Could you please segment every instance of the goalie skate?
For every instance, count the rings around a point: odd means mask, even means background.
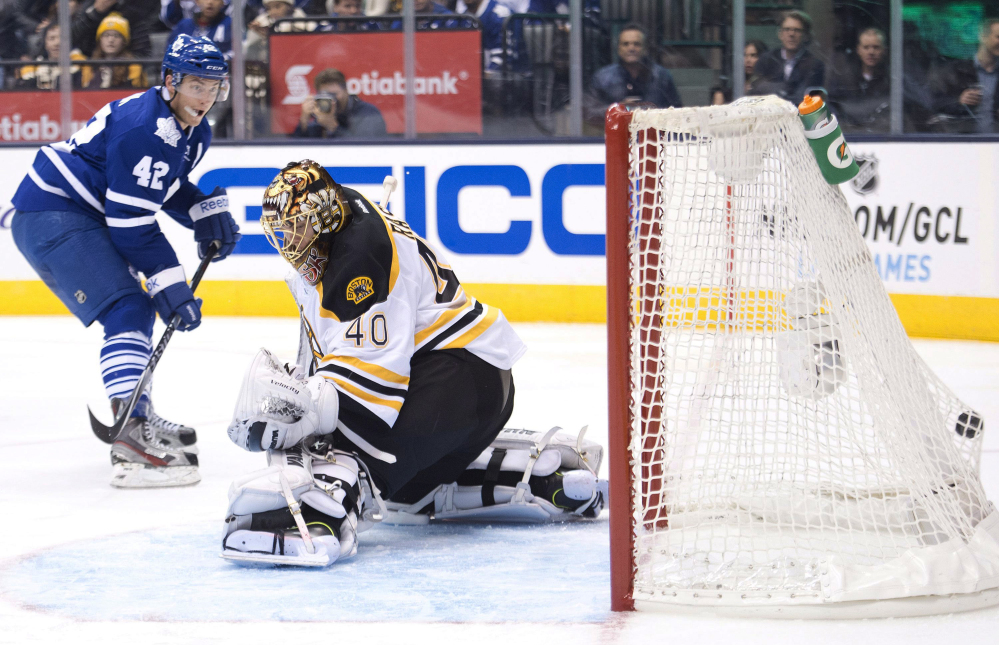
[[[140,418],[133,418],[125,426],[111,448],[111,460],[113,467],[111,486],[118,488],[151,488],[185,486],[198,483],[201,479],[198,469],[197,454],[175,449],[169,442],[158,436],[155,430],[147,420]]]
[[[315,553],[310,553],[297,528],[290,528],[275,532],[237,529],[225,536],[220,557],[227,560],[243,563],[275,564],[282,565],[312,567],[324,567],[334,562],[340,555],[340,542],[325,525],[312,524],[308,527]],[[232,517],[228,522],[237,522],[245,518]]]

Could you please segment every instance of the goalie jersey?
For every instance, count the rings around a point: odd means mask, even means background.
[[[337,429],[357,445],[374,456],[391,461],[391,457],[378,451],[379,435],[390,432],[407,397],[412,359],[428,352],[464,348],[497,368],[508,370],[527,350],[500,310],[482,303],[466,294],[445,258],[402,222],[355,191],[344,187],[344,199],[352,213],[350,222],[332,238],[328,257],[322,257],[314,248],[299,272],[306,275],[312,270],[323,276],[314,288],[298,274],[289,281],[311,349],[311,374],[319,374],[333,382],[340,393],[340,411]]]

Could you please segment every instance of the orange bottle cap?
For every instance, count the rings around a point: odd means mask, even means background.
[[[810,95],[805,97],[799,106],[799,113],[802,115],[812,114],[822,108],[824,104],[822,97],[817,95]]]

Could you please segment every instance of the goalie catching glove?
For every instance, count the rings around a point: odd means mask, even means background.
[[[333,384],[320,376],[305,378],[287,370],[267,349],[261,349],[255,357],[245,376],[228,434],[232,441],[250,452],[287,449],[297,445],[305,438],[315,434],[331,433],[336,427],[339,409],[338,394]]]
[[[225,522],[222,557],[229,560],[304,566],[324,566],[352,556],[357,552],[357,533],[365,530],[381,519],[381,501],[355,455],[332,449],[332,444],[323,440],[316,441],[284,451],[268,451],[268,468],[248,474],[234,481],[229,490],[229,505]]]

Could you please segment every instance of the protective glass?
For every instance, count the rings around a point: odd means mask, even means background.
[[[174,82],[173,87],[182,95],[199,100],[226,101],[228,97],[230,88],[230,82],[228,78],[219,80],[199,77],[188,74],[182,76],[179,83]]]

